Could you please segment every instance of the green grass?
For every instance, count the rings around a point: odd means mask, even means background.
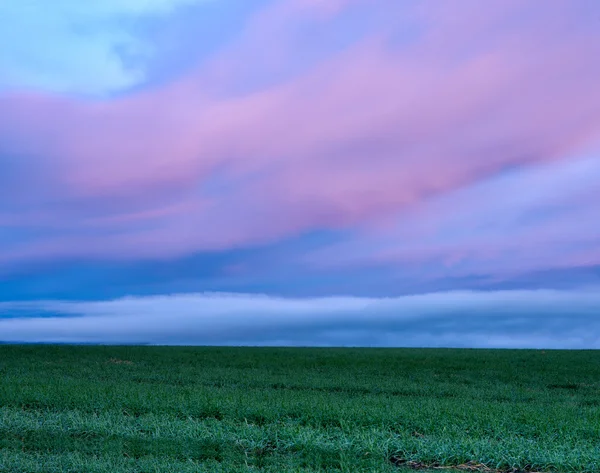
[[[375,349],[319,349],[26,346],[0,345],[0,472],[271,472],[400,472],[399,460],[433,466],[456,466],[470,462],[505,471],[600,472],[600,351],[530,351]]]

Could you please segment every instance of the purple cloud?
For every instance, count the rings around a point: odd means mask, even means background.
[[[476,274],[492,274],[505,280],[524,273],[540,270],[600,265],[600,228],[597,205],[600,200],[600,160],[594,155],[590,157],[560,161],[553,164],[515,170],[433,198],[391,216],[376,227],[365,225],[357,229],[353,238],[320,248],[302,257],[308,264],[323,269],[393,264],[417,278],[461,277]]]
[[[27,82],[0,93],[0,226],[0,275],[28,265],[59,261],[113,261],[168,260],[208,252],[271,244],[319,231],[338,232],[347,238],[306,254],[277,255],[282,266],[318,273],[329,266],[339,269],[387,265],[423,281],[465,277],[481,273],[505,280],[523,273],[600,264],[600,231],[595,204],[598,198],[600,138],[600,62],[600,34],[594,20],[600,12],[597,2],[585,0],[514,0],[466,1],[450,5],[434,2],[288,0],[262,4],[246,20],[238,36],[222,43],[182,76],[157,86],[141,80],[135,92],[117,84],[120,94],[93,99]],[[159,2],[157,15],[190,2]],[[78,79],[67,67],[64,80]],[[185,43],[178,54],[194,46]]]

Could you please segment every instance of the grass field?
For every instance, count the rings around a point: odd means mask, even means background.
[[[5,472],[269,472],[401,472],[413,467],[456,466],[507,471],[600,472],[600,352],[377,349],[320,349],[28,346],[0,345],[0,471]]]

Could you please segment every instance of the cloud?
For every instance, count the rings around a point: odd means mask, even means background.
[[[600,55],[600,35],[582,11],[587,1],[527,2],[462,2],[451,17],[440,3],[382,2],[326,2],[298,1],[272,3],[250,18],[240,37],[190,74],[163,87],[105,101],[90,101],[25,92],[0,96],[0,153],[18,157],[12,173],[17,176],[0,205],[0,221],[10,226],[1,265],[48,259],[89,258],[116,260],[170,258],[198,252],[268,243],[317,229],[347,230],[368,228],[404,212],[414,212],[425,202],[450,196],[458,189],[473,186],[471,195],[451,200],[468,220],[469,201],[502,200],[501,192],[487,192],[483,186],[506,169],[568,161],[596,144],[600,136],[600,65],[589,58]],[[356,14],[369,10],[374,22],[367,33],[348,35],[353,39],[339,48],[333,36],[326,36],[324,48],[331,52],[324,60],[308,61],[298,71],[292,66],[315,46],[297,40],[306,27],[323,32],[345,14]],[[405,239],[397,244],[418,251],[417,231],[395,234]],[[430,210],[449,216],[455,214],[453,206],[432,205]],[[429,220],[426,214],[406,220],[418,229]],[[527,248],[533,248],[545,232],[530,232]],[[262,81],[279,71],[287,72],[270,84]],[[482,221],[488,217],[484,206],[475,212]],[[270,32],[282,32],[281,41],[273,41]],[[248,64],[261,78],[248,77]],[[507,240],[500,230],[489,238]],[[526,201],[513,205],[534,208]],[[239,89],[246,80],[253,86]]]
[[[487,275],[506,280],[531,271],[600,265],[600,226],[596,202],[600,201],[600,153],[544,165],[514,169],[428,200],[389,217],[377,227],[367,225],[357,228],[352,237],[340,242],[335,242],[312,251],[304,257],[309,264],[322,269],[358,268],[373,265],[394,265],[417,279],[429,279],[467,276],[475,274]]]
[[[153,52],[138,34],[139,20],[166,14],[179,7],[204,0],[100,0],[89,4],[74,0],[58,0],[50,6],[43,0],[29,0],[25,2],[5,2],[0,8],[0,41],[3,45],[3,53],[0,59],[0,89],[22,89],[33,88],[51,92],[93,95],[103,95],[136,85],[145,79],[144,65]]]
[[[293,299],[244,294],[187,294],[119,299],[99,302],[68,302],[48,301],[21,303],[0,303],[0,340],[6,342],[129,343],[213,345],[396,346],[497,347],[526,348],[600,348],[600,320],[597,316],[600,306],[600,293],[595,287],[588,290],[566,291],[543,290],[533,291],[455,292],[384,298],[336,297]]]

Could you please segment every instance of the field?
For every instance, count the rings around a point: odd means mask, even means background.
[[[270,472],[405,472],[417,467],[425,471],[445,471],[433,467],[448,466],[489,471],[600,472],[600,352],[472,350],[220,348],[157,347],[21,346],[3,344],[0,348],[0,472],[20,472]]]

